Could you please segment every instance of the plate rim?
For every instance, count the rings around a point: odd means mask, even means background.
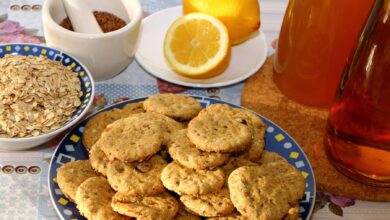
[[[138,52],[139,50],[141,39],[139,41],[137,49],[134,56],[137,63],[142,69],[150,75],[159,79],[161,79],[174,84],[188,87],[199,88],[225,87],[239,83],[245,80],[255,74],[264,64],[268,56],[268,52],[269,48],[266,37],[261,27],[257,31],[261,40],[264,45],[264,54],[265,54],[261,60],[251,70],[247,72],[243,75],[231,80],[225,82],[211,83],[204,84],[198,83],[192,83],[182,82],[182,81],[164,77],[164,78],[160,77],[165,74],[157,70],[155,71],[151,66],[146,65],[142,62],[143,56]],[[163,9],[148,16],[143,19],[140,31],[140,36],[142,36],[143,27],[145,22],[146,22],[152,18],[152,16],[159,16],[159,14],[163,13],[169,10],[178,10],[183,6],[179,5],[178,6],[170,7]],[[245,44],[246,42],[241,43]]]
[[[226,101],[210,98],[206,96],[200,96],[184,94],[184,95],[192,97],[196,99],[205,100],[209,99],[218,102],[222,102],[228,104],[237,108],[241,108],[249,111],[260,117],[265,119],[272,123],[273,125],[282,131],[294,142],[303,154],[303,156],[308,162],[308,167],[311,172],[313,180],[313,204],[310,208],[307,219],[305,220],[309,220],[313,215],[315,204],[317,191],[316,180],[313,169],[311,163],[303,149],[293,137],[277,124],[268,118],[259,113],[240,105],[234,104]],[[64,142],[68,135],[72,131],[68,131],[64,136],[53,151],[49,166],[47,178],[48,188],[50,199],[56,211],[56,213],[60,218],[62,220],[66,220],[62,215],[56,204],[50,185],[51,177],[50,179],[50,174],[53,167],[52,165],[54,162],[54,158],[59,149],[61,144]],[[131,103],[146,100],[149,96],[142,97],[126,100],[108,105],[101,109],[89,115],[84,119],[79,121],[75,126],[76,128],[80,124],[90,119],[96,115],[109,109],[121,104],[127,103]]]

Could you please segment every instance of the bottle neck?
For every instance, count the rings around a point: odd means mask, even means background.
[[[352,51],[353,54],[350,55],[350,62],[346,65],[344,69],[344,73],[342,75],[337,93],[341,93],[350,76],[351,73],[349,71],[354,64],[357,60],[357,59],[360,55],[364,47],[362,46],[370,37],[372,32],[373,32],[380,15],[381,10],[386,6],[384,5],[390,5],[390,0],[376,0],[373,6],[370,14],[368,18],[367,19],[365,26],[363,28],[358,41],[358,46],[355,51]]]
[[[374,29],[376,22],[378,22],[378,19],[381,9],[384,8],[385,3],[389,3],[389,0],[376,0],[374,4],[371,12],[367,20],[365,27],[364,27],[359,39],[359,45],[363,44],[361,43],[367,40]],[[359,50],[361,50],[361,47],[359,47],[356,52],[355,55],[359,54]]]

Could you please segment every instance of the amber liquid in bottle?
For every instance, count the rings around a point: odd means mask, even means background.
[[[362,40],[351,64],[348,68],[340,85],[337,100],[331,108],[329,117],[325,142],[329,158],[334,166],[343,173],[356,180],[367,184],[379,186],[390,186],[390,0],[385,0],[380,8],[376,5],[378,11],[375,19],[371,17],[365,29],[365,40]]]
[[[303,104],[324,107],[329,107],[332,103],[344,68],[351,53],[356,47],[360,33],[363,28],[373,4],[375,0],[358,0],[354,1],[346,0],[290,0],[285,15],[273,61],[274,67],[274,81],[283,94],[291,99]]]

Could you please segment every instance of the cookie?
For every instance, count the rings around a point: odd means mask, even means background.
[[[231,214],[235,212],[236,210],[231,201],[229,191],[227,188],[222,188],[220,191],[208,194],[196,196],[190,195],[184,195],[180,197],[181,202],[185,205],[187,209],[196,214],[201,216],[208,217],[223,216]]]
[[[194,214],[188,212],[185,207],[183,203],[180,202],[179,205],[179,210],[177,214],[174,219],[175,220],[200,220],[202,219],[198,216]]]
[[[249,220],[249,219],[245,217],[238,213],[236,213],[226,216],[222,217],[218,217],[206,218],[209,220]]]
[[[224,175],[222,170],[218,168],[214,170],[195,170],[186,168],[180,165],[176,162],[172,162],[163,169],[161,175],[161,179],[165,187],[170,190],[175,192],[180,195],[200,195],[215,192],[221,189],[224,184]]]
[[[267,127],[262,120],[258,116],[251,112],[245,109],[233,108],[226,104],[212,104],[207,107],[200,112],[200,115],[209,113],[212,114],[227,114],[231,116],[236,120],[247,125],[253,134],[251,143],[247,150],[239,153],[240,157],[250,160],[254,162],[258,160],[261,156],[262,150],[263,152],[265,142],[264,141],[265,132]]]
[[[123,113],[127,115],[135,114],[137,113],[141,113],[145,112],[144,108],[143,107],[143,102],[137,102],[135,103],[130,103],[125,105],[122,109]]]
[[[262,155],[259,161],[257,162],[260,164],[264,164],[278,162],[282,162],[289,163],[283,157],[276,153],[265,150]]]
[[[182,129],[184,128],[183,124],[178,122],[173,119],[168,117],[161,114],[155,113],[148,113],[148,116],[149,114],[151,118],[148,120],[154,120],[161,124],[164,137],[163,140],[163,145],[166,146],[171,139],[171,135],[177,131]],[[144,119],[147,120],[147,118]]]
[[[123,119],[120,119],[109,125],[106,128],[103,132],[99,141],[100,146],[103,152],[106,154],[110,161],[117,159],[121,161],[131,162],[147,160],[149,158],[161,149],[163,134],[160,123],[154,120],[148,120],[153,117],[147,115],[151,113],[139,113]]]
[[[225,175],[226,179],[227,179],[232,172],[236,169],[243,166],[257,166],[259,165],[255,163],[243,158],[235,157],[231,157],[226,164],[221,167]]]
[[[201,170],[214,168],[219,166],[225,163],[229,158],[229,154],[227,153],[205,152],[200,150],[196,148],[194,144],[192,144],[186,135],[187,131],[188,130],[184,129],[179,131],[172,135],[172,141],[168,145],[168,150],[171,157],[177,162],[183,166],[192,169],[199,169]]]
[[[210,114],[208,113],[215,114],[223,114],[228,113],[226,114],[234,113],[233,110],[233,108],[226,104],[212,104],[210,105],[209,105],[205,108],[200,111],[199,114],[199,115],[206,114]]]
[[[82,141],[87,150],[90,150],[95,143],[99,140],[101,134],[106,127],[108,125],[117,120],[121,118],[123,114],[122,110],[115,108],[110,110],[99,113],[94,116],[89,120],[84,128],[83,136]]]
[[[115,211],[122,214],[130,217],[134,217],[138,219],[163,220],[171,220],[177,213],[179,208],[179,204],[175,198],[165,191],[164,193],[157,195],[153,196],[139,197],[130,196],[120,193],[116,193],[112,200],[112,206]]]
[[[300,171],[298,170],[283,159],[279,161],[267,163],[263,163],[260,167],[262,168],[258,172],[259,174],[265,176],[272,176],[280,180],[286,186],[285,189],[287,192],[285,193],[289,195],[289,202],[292,204],[296,203],[303,196],[306,186],[306,182]],[[277,153],[272,153],[275,154]]]
[[[89,160],[92,167],[95,171],[103,175],[103,176],[107,176],[107,166],[109,162],[109,160],[105,154],[101,149],[99,145],[99,141],[96,143],[95,143],[89,153]]]
[[[196,116],[203,107],[193,98],[188,96],[177,94],[166,93],[164,94],[159,94],[151,96],[146,100],[144,102],[144,109],[149,112],[154,112],[162,114],[175,119],[179,121],[185,121],[190,120]]]
[[[250,143],[252,139],[252,134],[248,126],[235,120],[233,117],[227,114],[201,114],[190,121],[187,130],[187,135],[192,143],[194,143],[198,149],[209,152],[222,152],[226,153],[229,152],[242,151],[246,149]]]
[[[105,206],[101,208],[94,214],[93,219],[94,220],[129,220],[129,218],[118,213],[114,211],[113,210],[111,206],[109,205],[110,206]]]
[[[160,175],[163,168],[168,164],[158,155],[153,156],[153,157],[146,161],[138,163],[135,162],[131,163],[126,163],[116,160],[109,163],[107,169],[107,177],[110,184],[112,188],[116,191],[126,194],[130,196],[146,196],[159,194],[165,190],[163,185],[160,179]]]
[[[264,123],[258,116],[251,112],[247,110],[241,109],[235,109],[235,111],[239,112],[248,116],[248,127],[252,130],[252,134],[253,134],[251,143],[248,149],[241,153],[240,156],[251,161],[255,162],[259,160],[264,149],[265,145],[265,135],[267,126]]]
[[[79,186],[87,179],[91,177],[97,176],[90,163],[88,160],[79,160],[77,161],[69,162],[65,164],[60,167],[57,173],[57,180],[59,187],[65,196],[72,201],[75,201],[76,197],[76,191]]]
[[[81,215],[82,215],[88,219],[97,219],[101,220],[106,219],[127,219],[114,211],[111,207],[111,200],[115,193],[111,188],[108,182],[105,178],[101,177],[91,177],[83,182],[77,189],[76,196],[76,201],[77,207]]]
[[[198,216],[192,215],[178,215],[174,217],[174,220],[200,220],[202,219]]]
[[[232,117],[239,122],[243,123],[248,125],[248,123],[252,123],[252,120],[250,115],[249,114],[250,112],[244,109],[236,108],[234,108],[226,104],[211,104],[206,108],[202,109],[199,115],[208,114],[226,114]]]
[[[178,130],[182,129],[184,128],[182,124],[168,117],[161,114],[156,113],[152,113],[148,112],[150,113],[139,113],[135,115],[140,119],[138,120],[150,121],[158,124],[161,126],[161,130],[163,133],[163,138],[162,145],[164,145],[165,146],[170,139],[171,134]]]
[[[289,211],[289,200],[285,189],[287,186],[279,179],[270,175],[266,176],[262,175],[264,170],[261,166],[245,166],[237,169],[232,172],[228,179],[228,184],[230,193],[230,197],[232,202],[239,212],[241,214],[249,219],[280,219]]]

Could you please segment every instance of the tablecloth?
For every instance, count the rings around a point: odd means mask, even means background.
[[[47,178],[49,162],[58,140],[54,140],[42,146],[31,150],[18,152],[0,152],[0,219],[59,219],[54,209],[49,197]],[[131,65],[115,78],[102,82],[97,83],[96,90],[97,94],[95,107],[100,108],[115,101],[147,96],[161,92],[182,92],[186,94],[199,95],[220,99],[236,104],[240,103],[241,92],[243,87],[243,82],[230,86],[222,88],[196,89],[181,87],[157,79],[147,73],[134,61]],[[43,32],[41,22],[41,12],[43,0],[0,0],[0,43],[17,42],[44,43]],[[370,219],[381,220],[390,219],[390,203],[356,201],[320,191],[317,195],[316,210],[312,219]],[[262,31],[265,32],[270,47],[269,54],[274,53],[271,44],[278,35],[286,6],[288,0],[260,0],[261,10]],[[146,16],[162,9],[181,4],[181,0],[140,0]]]

